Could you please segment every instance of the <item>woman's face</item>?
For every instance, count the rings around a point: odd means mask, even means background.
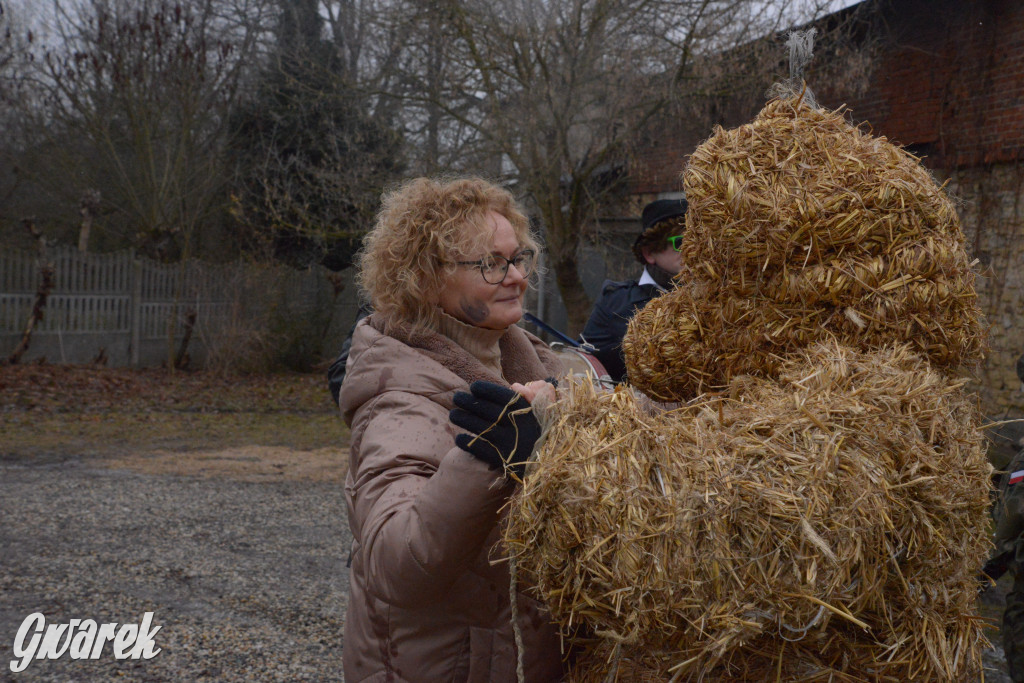
[[[439,298],[439,304],[446,313],[467,324],[488,329],[504,329],[518,322],[523,314],[523,298],[528,285],[527,280],[516,267],[510,265],[502,283],[492,284],[485,281],[478,267],[459,265],[444,287]],[[489,251],[457,258],[458,261],[476,261],[487,255],[500,256],[511,260],[520,252],[521,248],[509,219],[491,210],[485,217],[483,229],[493,233]]]

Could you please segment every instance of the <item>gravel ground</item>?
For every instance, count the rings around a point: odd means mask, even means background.
[[[305,681],[342,680],[341,650],[348,575],[345,565],[350,540],[336,455],[235,450],[222,453],[109,458],[0,457],[0,681]],[[90,618],[98,622],[139,623],[146,611],[154,612],[155,642],[163,651],[151,660],[115,660],[109,645],[99,660],[33,660],[25,671],[14,675],[9,669],[15,634],[26,616],[41,611],[50,624]],[[1000,647],[985,652],[988,683],[1008,683]],[[985,616],[998,616],[1008,583],[1005,579],[981,597]]]
[[[236,476],[187,476],[105,467],[101,460],[38,458],[0,460],[0,681],[301,681],[342,680],[341,651],[348,576],[345,566],[350,540],[341,485],[334,477],[324,480],[306,477],[253,480]],[[22,674],[9,671],[15,635],[25,617],[42,611],[48,623],[66,623],[75,618],[100,622],[139,623],[146,611],[154,612],[155,644],[163,650],[154,659],[117,661],[109,645],[99,660],[34,660]]]

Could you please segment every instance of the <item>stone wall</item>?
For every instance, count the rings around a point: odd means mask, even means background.
[[[1024,353],[1024,163],[1017,162],[958,169],[949,175],[948,192],[959,201],[959,210],[969,250],[978,261],[977,269],[981,276],[977,281],[979,303],[988,321],[990,351],[975,384],[987,413],[996,415],[1024,413],[1024,394],[1015,371],[1016,360]]]

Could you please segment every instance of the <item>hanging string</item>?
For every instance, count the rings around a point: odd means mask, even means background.
[[[791,31],[786,44],[789,49],[790,69],[790,79],[795,83],[801,83],[804,79],[806,69],[813,57],[814,38],[817,32],[817,28],[811,28],[805,31]]]
[[[789,33],[786,45],[789,50],[789,78],[782,82],[773,84],[765,94],[770,98],[781,98],[794,99],[805,102],[813,108],[819,108],[812,90],[807,85],[805,79],[806,70],[813,58],[814,38],[817,32],[817,28],[810,28],[803,31],[795,30]]]
[[[523,415],[532,411],[532,407],[528,407],[516,410],[512,410],[513,406],[517,403],[520,396],[517,394],[511,398],[503,408],[497,419],[485,429],[478,434],[474,435],[470,442],[470,446],[480,440],[481,440],[489,445],[500,453],[501,448],[483,436],[496,427],[503,417],[507,414],[513,418],[511,421],[515,431],[515,438],[512,449],[512,453],[515,453],[518,448],[519,438],[519,432],[518,425],[514,418],[519,415]],[[503,460],[504,470],[505,476],[521,484],[524,483],[512,468],[518,463]]]
[[[517,565],[515,553],[511,553],[509,559],[510,585],[510,601],[512,625],[516,651],[516,670],[518,683],[525,683],[524,660],[524,650],[521,629],[518,617],[517,584]]]
[[[519,621],[519,613],[517,596],[518,570],[516,556],[513,552],[509,554],[509,571],[510,575],[509,592],[511,618],[516,654],[516,673],[518,683],[525,683],[524,648],[521,627]],[[483,436],[490,431],[508,414],[515,429],[515,440],[513,446],[513,453],[518,449],[519,430],[515,417],[532,411],[532,406],[516,410],[512,407],[518,402],[519,394],[512,397],[504,407],[496,420],[485,429],[473,437],[471,444],[481,440],[499,450],[495,444]],[[523,485],[522,479],[517,476],[511,467],[518,463],[505,462],[505,475]],[[543,425],[539,444],[546,435],[549,425]]]
[[[518,573],[516,557],[514,553],[510,553],[509,560],[509,571],[510,575],[509,592],[511,619],[516,652],[516,671],[518,683],[525,683],[524,654],[523,638],[519,621],[519,615],[517,595]],[[531,408],[511,410],[520,397],[517,395],[512,397],[504,407],[496,420],[484,430],[473,437],[470,443],[474,443],[478,440],[482,440],[498,450],[497,446],[483,436],[495,427],[507,413],[512,417],[529,412]],[[523,484],[511,468],[512,463],[505,462],[505,475]],[[516,438],[513,447],[513,454],[518,446],[519,431],[515,419],[511,419],[512,423],[515,429]]]

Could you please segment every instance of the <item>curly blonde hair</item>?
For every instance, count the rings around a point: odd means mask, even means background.
[[[540,251],[528,221],[509,191],[480,178],[441,179],[415,178],[384,194],[374,227],[364,238],[363,248],[358,257],[359,285],[375,310],[381,313],[387,327],[403,322],[420,329],[437,320],[437,302],[443,288],[456,268],[454,261],[474,258],[490,251],[493,235],[486,227],[486,214],[494,210],[510,222],[521,247]]]

